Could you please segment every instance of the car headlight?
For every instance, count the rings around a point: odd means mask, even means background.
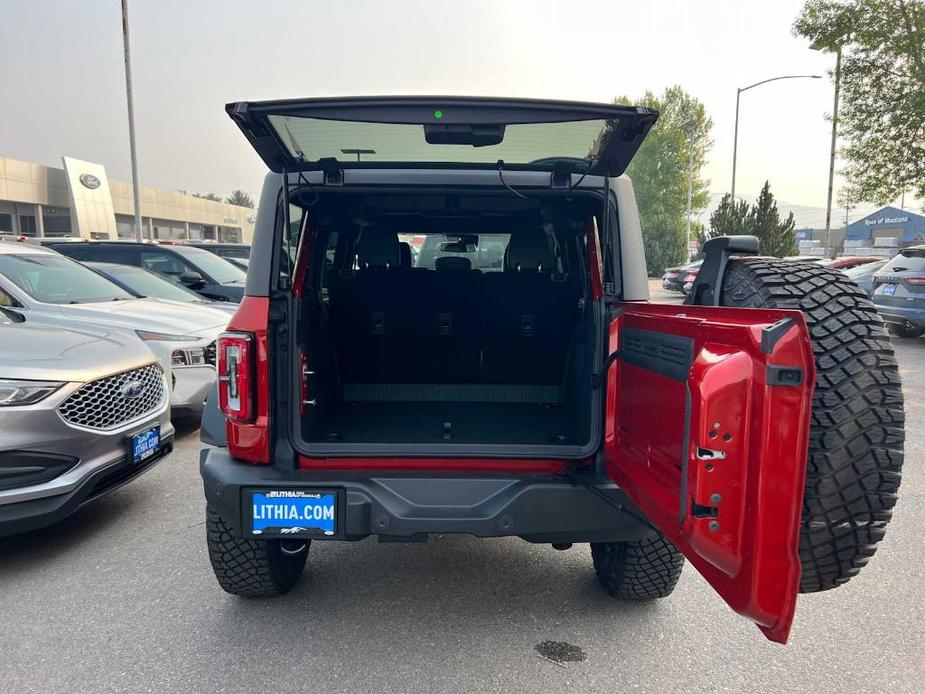
[[[63,382],[40,381],[32,380],[0,379],[0,406],[13,406],[30,405],[42,400],[63,386]]]
[[[182,335],[159,333],[142,330],[135,330],[136,334],[144,341],[195,341],[201,339],[196,336],[190,335]]]
[[[205,351],[204,347],[192,347],[190,348],[183,348],[174,350],[171,355],[171,362],[172,366],[194,366],[203,365],[207,363]]]

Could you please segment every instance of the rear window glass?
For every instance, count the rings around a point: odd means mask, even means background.
[[[270,115],[269,120],[292,157],[311,162],[326,159],[348,162],[462,163],[495,164],[501,159],[507,164],[522,165],[552,158],[588,160],[597,153],[598,140],[614,123],[601,119],[545,123],[509,124],[504,127],[500,142],[481,144],[432,144],[427,141],[424,124],[378,123]]]
[[[884,270],[904,271],[906,270],[915,271],[920,271],[925,270],[925,249],[907,249],[901,252],[885,265]],[[895,268],[901,268],[905,270],[893,270]]]
[[[448,235],[442,234],[427,234],[419,245],[415,258],[414,250],[415,244],[411,242],[414,267],[435,269],[437,259],[445,257],[458,257],[468,259],[472,268],[485,272],[502,270],[505,251],[510,238],[509,234]]]

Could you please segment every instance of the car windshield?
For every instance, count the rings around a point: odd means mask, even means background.
[[[225,284],[235,282],[243,282],[246,278],[246,273],[240,268],[226,260],[210,252],[200,249],[187,246],[174,246],[173,250],[180,254],[185,260],[194,265],[205,275],[209,275],[217,284]]]
[[[154,272],[137,267],[121,265],[95,265],[90,265],[141,296],[190,303],[205,303],[199,295],[159,276]]]
[[[250,250],[250,246],[243,246],[239,247],[221,247],[210,251],[221,257],[228,257],[245,260],[249,258]]]
[[[854,279],[869,275],[875,272],[885,264],[885,261],[874,261],[847,269],[844,272],[849,278]]]
[[[129,293],[95,272],[66,257],[51,253],[2,253],[0,257],[0,273],[32,298],[43,303],[64,304],[90,303],[134,298]]]

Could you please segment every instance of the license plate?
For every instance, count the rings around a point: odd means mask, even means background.
[[[130,445],[132,454],[132,463],[138,463],[156,454],[159,447],[159,436],[160,430],[159,426],[156,426],[132,436]]]
[[[286,536],[299,535],[303,536],[320,535],[331,536],[336,534],[336,499],[337,495],[335,491],[289,490],[268,490],[264,491],[250,490],[250,531],[252,535],[275,536]]]
[[[886,295],[891,296],[895,295],[896,288],[896,284],[885,284],[883,288],[883,294]]]

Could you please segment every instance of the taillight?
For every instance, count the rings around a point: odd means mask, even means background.
[[[236,421],[243,422],[253,421],[255,413],[254,403],[255,397],[255,366],[254,337],[250,333],[230,332],[218,336],[218,366],[219,400],[221,409],[227,416]]]
[[[906,284],[914,286],[925,286],[925,277],[907,277],[902,279]]]

